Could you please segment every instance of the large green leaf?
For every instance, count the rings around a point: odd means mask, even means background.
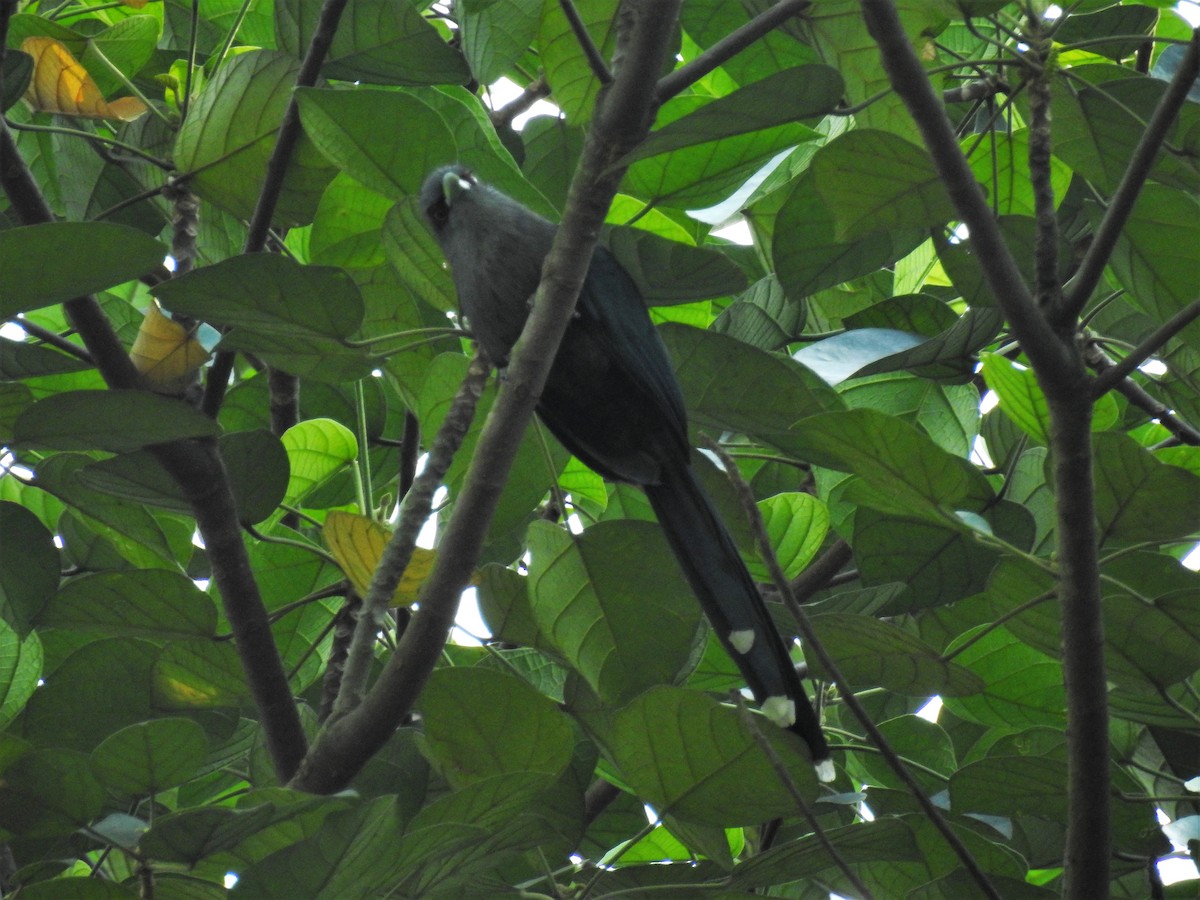
[[[543,4],[537,37],[540,59],[557,104],[572,125],[583,126],[590,120],[597,95],[601,86],[580,47],[566,15],[558,4]],[[592,40],[606,60],[615,46],[618,0],[594,0],[579,10],[580,17]]]
[[[873,233],[912,228],[923,229],[942,225],[954,217],[954,208],[926,150],[888,132],[861,129],[848,132],[821,148],[812,159],[812,174],[819,194],[833,212],[836,238],[841,241],[852,241]]]
[[[725,826],[762,822],[790,812],[795,802],[780,783],[781,773],[767,759],[736,710],[693,691],[668,687],[657,687],[645,692],[614,716],[609,748],[622,775],[655,810],[698,824]],[[765,739],[769,741],[784,770],[801,792],[810,793],[815,789],[815,773],[798,740],[761,720],[757,725]]]
[[[27,635],[33,618],[52,600],[58,587],[61,564],[53,536],[30,510],[16,503],[4,501],[0,503],[0,618],[20,636]]]
[[[1006,628],[994,628],[981,635],[971,634],[977,639],[954,656],[954,662],[966,667],[987,683],[982,692],[966,697],[946,697],[945,706],[956,715],[985,726],[1018,729],[1034,726],[1064,727],[1066,711],[1061,665],[1055,660],[1020,642]]]
[[[39,618],[40,624],[119,637],[141,637],[178,640],[206,640],[214,637],[217,621],[217,611],[212,598],[203,592],[187,577],[164,570],[130,570],[92,573],[75,578],[66,583],[54,601]]]
[[[444,119],[416,93],[404,91],[362,90],[333,90],[302,87],[296,94],[305,131],[322,153],[339,168],[375,192],[393,199],[417,193],[426,175],[438,165],[455,160],[456,143]],[[398,140],[394,130],[377,127],[380,122],[403,123],[403,140]]]
[[[727,336],[669,323],[658,330],[670,353],[692,420],[705,427],[728,428],[770,439],[783,435],[798,419],[843,406],[834,391],[812,372],[789,359],[760,351]]]
[[[179,400],[139,390],[72,391],[53,395],[37,402],[23,412],[14,425],[14,438],[17,443],[29,446],[71,450],[103,450],[121,452],[182,439],[216,437],[220,427],[211,419]]]
[[[175,141],[175,165],[193,191],[242,218],[250,218],[254,210],[278,130],[293,89],[300,63],[288,56],[267,51],[252,51],[227,59],[195,99]],[[310,223],[323,190],[336,173],[306,138],[296,147],[284,181],[274,220],[279,226]]]
[[[926,233],[916,228],[874,231],[854,239],[846,239],[838,235],[835,207],[827,202],[819,191],[816,175],[810,170],[799,177],[775,219],[771,248],[777,276],[789,297],[795,300],[866,274],[907,254],[926,238]]]
[[[196,774],[208,755],[208,743],[203,730],[195,721],[183,718],[165,718],[135,724],[110,735],[91,754],[92,772],[107,789],[124,795],[153,795],[187,780]]]
[[[1200,202],[1187,193],[1151,183],[1143,188],[1132,213],[1116,244],[1111,261],[1112,269],[1136,306],[1157,320],[1165,320],[1200,296]]]
[[[0,289],[0,318],[7,319],[18,313],[36,309],[102,290],[137,278],[160,267],[167,252],[162,244],[145,234],[126,226],[100,222],[58,222],[0,230],[0,270],[5,274]]]
[[[1101,541],[1141,542],[1178,540],[1200,531],[1200,477],[1182,468],[1161,463],[1126,435],[1109,432],[1094,435],[1096,498],[1097,517],[1101,530]]]
[[[414,85],[419,84],[465,83],[470,75],[462,56],[421,13],[417,6],[406,3],[396,4],[383,0],[357,0],[347,6],[340,20],[322,70],[326,77],[355,82]],[[320,9],[302,0],[276,0],[274,10],[281,49],[302,58],[316,30]]]
[[[460,33],[462,37],[462,50],[476,80],[483,84],[491,84],[498,80],[526,51],[537,36],[543,4],[541,0],[510,0],[510,2],[485,2],[464,4],[460,20]]]
[[[652,686],[675,681],[693,658],[702,621],[699,607],[680,576],[661,532],[651,523],[632,521],[599,522],[578,536],[544,523],[534,523],[529,532],[529,591],[534,617],[540,630],[603,699],[617,704]],[[651,593],[644,590],[649,583],[655,586]]]
[[[463,786],[491,776],[521,772],[535,772],[556,775],[564,771],[573,751],[574,737],[568,720],[553,702],[524,681],[508,673],[480,667],[452,667],[436,670],[423,692],[420,703],[425,723],[425,740],[432,759],[453,786]]]

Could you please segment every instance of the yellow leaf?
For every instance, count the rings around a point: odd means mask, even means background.
[[[188,329],[164,315],[156,303],[148,309],[130,352],[130,357],[147,386],[162,393],[181,393],[191,382],[191,377],[206,361],[209,354]]]
[[[24,97],[36,110],[80,117],[132,121],[144,113],[148,107],[139,99],[130,96],[109,102],[105,100],[94,80],[61,42],[50,37],[32,36],[22,41],[21,50],[34,58],[34,74]]]
[[[367,517],[334,510],[327,514],[323,528],[325,543],[360,596],[366,596],[373,573],[392,534],[391,530]],[[431,572],[436,555],[434,551],[416,547],[391,601],[392,606],[407,606],[415,602],[421,585]]]

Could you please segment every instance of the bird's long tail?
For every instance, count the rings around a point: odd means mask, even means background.
[[[690,466],[665,467],[660,484],[645,486],[645,491],[675,555],[717,635],[738,666],[761,709],[768,717],[797,734],[808,745],[819,773],[831,776],[830,752],[818,720],[779,633],[731,537],[703,487],[697,481]]]

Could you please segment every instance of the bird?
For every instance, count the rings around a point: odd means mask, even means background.
[[[597,244],[574,311],[535,408],[540,419],[570,452],[605,479],[634,484],[644,491],[674,555],[717,636],[738,667],[763,714],[805,741],[821,781],[834,777],[830,751],[818,719],[781,636],[724,523],[692,469],[684,401],[665,348],[635,282],[608,249]],[[483,181],[464,165],[447,165],[429,173],[420,190],[419,203],[448,264],[462,313],[474,338],[494,364],[503,368],[527,318],[556,229],[556,225]]]

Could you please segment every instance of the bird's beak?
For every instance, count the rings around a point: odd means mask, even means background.
[[[452,207],[459,196],[471,188],[471,182],[462,178],[452,171],[447,173],[443,176],[442,183],[443,196],[446,203],[447,207]]]

